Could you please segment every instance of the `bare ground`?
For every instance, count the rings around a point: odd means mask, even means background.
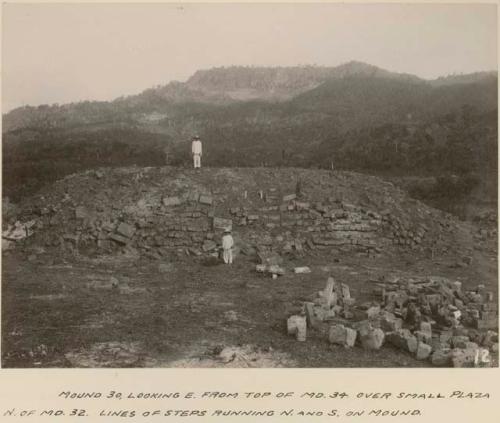
[[[10,252],[3,255],[2,291],[2,367],[415,367],[428,366],[429,362],[421,362],[406,353],[388,346],[374,352],[357,347],[350,349],[330,345],[322,335],[310,329],[307,342],[300,343],[286,334],[286,318],[299,310],[302,303],[323,287],[328,275],[350,285],[353,296],[361,301],[372,299],[370,281],[389,275],[438,275],[462,280],[465,290],[483,282],[488,288],[498,294],[496,255],[476,250],[472,265],[466,267],[457,265],[453,259],[418,260],[411,256],[369,258],[365,256],[347,255],[328,258],[310,257],[286,263],[289,269],[294,265],[309,265],[313,272],[309,274],[288,274],[275,280],[255,273],[255,265],[248,257],[240,256],[233,266],[218,265],[206,266],[202,261],[187,257],[161,270],[159,261],[135,260],[129,257],[78,258],[67,262],[62,259],[41,255],[29,262],[21,252]]]

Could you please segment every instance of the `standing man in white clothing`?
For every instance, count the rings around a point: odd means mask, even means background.
[[[194,167],[196,169],[201,167],[202,145],[198,135],[193,138],[192,145],[192,151]]]
[[[232,253],[232,249],[234,245],[234,241],[230,231],[226,229],[222,238],[223,258],[223,259],[226,264],[232,264],[233,260]]]

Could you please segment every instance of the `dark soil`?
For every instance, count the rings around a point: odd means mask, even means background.
[[[348,349],[330,345],[322,334],[309,329],[307,342],[298,342],[286,333],[286,318],[299,310],[302,303],[323,287],[328,275],[348,284],[354,297],[360,301],[371,300],[371,281],[387,275],[438,275],[462,280],[465,290],[482,283],[497,294],[497,256],[477,251],[471,266],[457,266],[455,261],[443,258],[438,261],[418,260],[410,255],[378,258],[345,254],[327,259],[318,257],[296,258],[285,263],[289,270],[295,265],[309,265],[313,272],[309,274],[295,274],[291,272],[275,280],[255,273],[255,264],[247,257],[241,255],[231,267],[222,264],[207,266],[202,260],[187,257],[160,269],[161,261],[134,260],[124,257],[77,258],[67,262],[60,258],[42,254],[30,261],[18,250],[3,254],[2,285],[2,367],[71,367],[78,366],[149,367],[171,367],[188,358],[202,366],[207,365],[225,347],[251,346],[260,354],[287,358],[283,361],[271,359],[263,363],[254,358],[245,366],[332,367],[414,367],[429,366],[429,362],[420,362],[406,353],[384,345],[380,351],[366,351],[359,347]],[[97,353],[92,364],[85,363],[78,354],[88,354],[95,345],[110,342],[134,346],[129,353],[107,361]]]

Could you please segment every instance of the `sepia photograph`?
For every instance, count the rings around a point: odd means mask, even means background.
[[[2,5],[2,194],[1,367],[11,368],[498,368],[498,50],[497,4],[309,3],[86,3],[7,3]]]

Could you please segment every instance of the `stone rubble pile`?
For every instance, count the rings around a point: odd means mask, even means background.
[[[384,344],[388,344],[412,354],[419,360],[428,360],[435,366],[451,366],[456,367],[487,366],[490,361],[490,353],[498,355],[498,307],[491,292],[486,292],[483,285],[479,285],[476,289],[464,291],[460,282],[438,277],[398,279],[378,284],[374,293],[380,300],[357,305],[346,284],[335,282],[333,278],[328,278],[325,289],[317,293],[313,301],[304,303],[302,313],[288,318],[288,333],[296,335],[298,340],[305,341],[306,336],[290,329],[301,319],[305,319],[308,328],[320,331],[330,343],[347,347],[358,345],[367,350],[379,350]]]
[[[82,254],[95,254],[127,251],[156,260],[173,252],[198,256],[218,256],[220,247],[220,236],[226,228],[238,235],[236,245],[241,253],[251,255],[271,252],[283,255],[301,256],[308,254],[351,252],[372,255],[407,249],[423,253],[430,249],[443,254],[455,248],[454,235],[458,224],[448,216],[406,197],[401,191],[377,178],[351,173],[286,169],[273,171],[266,169],[205,169],[199,174],[176,168],[128,168],[98,170],[69,176],[46,188],[17,206],[15,215],[9,215],[3,226],[16,224],[21,227],[28,222],[35,222],[31,237],[20,240],[19,244]],[[298,176],[302,182],[297,194],[295,183]]]

